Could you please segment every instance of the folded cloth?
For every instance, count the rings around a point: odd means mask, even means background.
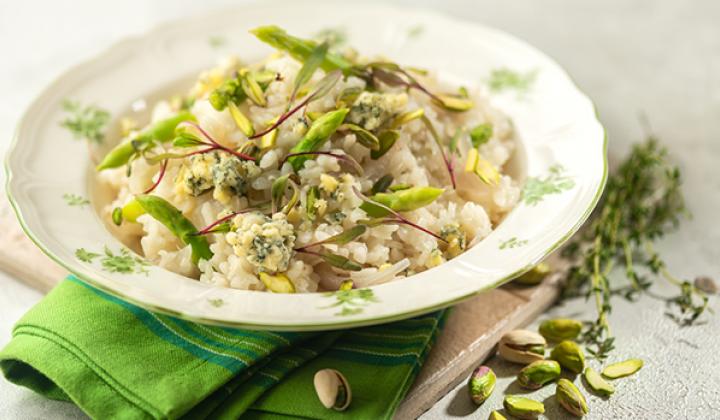
[[[52,399],[71,401],[94,418],[296,418],[326,418],[341,417],[379,419],[391,417],[413,381],[444,321],[444,311],[390,324],[336,332],[318,333],[252,331],[202,325],[147,311],[89,286],[72,276],[62,282],[15,325],[12,339],[0,353],[0,367],[8,380]],[[341,371],[351,385],[353,400],[349,408],[342,413],[325,409],[314,394],[313,375],[321,368],[332,368]]]

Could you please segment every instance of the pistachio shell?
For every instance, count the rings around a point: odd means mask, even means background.
[[[556,399],[560,405],[564,407],[567,411],[576,416],[581,417],[588,413],[588,409],[586,401],[583,395],[573,383],[566,379],[562,378],[558,382],[556,389]]]
[[[553,360],[539,360],[541,361],[536,361],[523,368],[518,375],[518,383],[523,387],[529,389],[538,389],[546,384],[559,378],[561,371],[559,363]]]
[[[546,342],[542,336],[534,332],[526,330],[515,330],[507,333],[501,338],[499,345],[499,354],[507,361],[518,363],[525,364],[544,359],[544,355]]]
[[[559,343],[551,352],[550,358],[557,361],[564,368],[574,373],[579,374],[583,372],[585,365],[585,361],[584,354],[579,345],[574,342],[569,340],[566,340]]]
[[[523,397],[514,395],[508,395],[504,398],[503,405],[506,411],[512,416],[521,419],[536,419],[539,415],[544,413],[544,403]]]
[[[615,363],[608,366],[603,369],[602,375],[608,378],[613,379],[628,376],[633,374],[642,368],[644,363],[641,359],[629,359],[622,362]]]
[[[563,318],[557,318],[544,321],[540,324],[539,331],[541,335],[549,341],[553,341],[558,342],[564,340],[571,340],[576,338],[580,333],[583,326],[582,322],[576,320]]]
[[[525,273],[513,280],[515,284],[516,283],[530,286],[539,284],[551,271],[550,267],[547,263],[541,262]]]
[[[481,366],[476,368],[470,377],[468,384],[469,391],[473,402],[477,405],[481,405],[492,393],[494,389],[496,381],[496,376],[492,370],[486,366]]]
[[[348,407],[351,401],[351,389],[347,380],[341,373],[333,369],[324,369],[317,372],[314,377],[314,384],[316,392],[321,403],[327,408],[331,408],[338,411],[343,411]]]
[[[584,378],[588,386],[595,394],[606,397],[614,393],[615,389],[612,384],[604,380],[600,374],[596,371],[590,367],[587,367],[584,372]]]
[[[488,419],[489,420],[506,420],[508,419],[497,411],[492,411],[489,416]]]

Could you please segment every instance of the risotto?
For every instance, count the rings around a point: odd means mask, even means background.
[[[226,58],[216,67],[201,74],[187,96],[157,102],[149,125],[136,129],[127,121],[126,137],[99,162],[97,175],[102,187],[112,191],[113,201],[101,211],[116,236],[157,265],[208,284],[241,289],[290,293],[365,287],[403,278],[451,260],[488,235],[520,198],[519,184],[504,171],[516,145],[512,125],[506,116],[489,106],[480,93],[440,84],[428,71],[398,65],[381,58],[364,58],[349,48],[339,50],[321,41],[295,38],[277,27],[263,27],[252,31],[258,38],[279,50],[261,62],[245,63],[236,58]]]

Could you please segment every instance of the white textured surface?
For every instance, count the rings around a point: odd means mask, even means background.
[[[674,273],[690,277],[701,273],[720,278],[720,232],[716,217],[720,204],[720,79],[720,3],[714,0],[696,1],[609,0],[589,3],[574,0],[452,1],[407,1],[402,4],[429,5],[454,15],[498,27],[525,39],[557,59],[597,104],[600,117],[609,131],[611,163],[617,161],[642,134],[635,115],[643,109],[678,161],[686,177],[686,195],[694,217],[659,246]],[[99,51],[121,37],[142,31],[159,22],[193,13],[202,7],[226,5],[232,1],[144,1],[104,2],[76,1],[71,3],[29,1],[0,3],[0,48],[3,52],[3,64],[0,68],[0,146],[3,150],[23,109],[42,87],[68,66]],[[630,306],[619,300],[612,318],[620,349],[613,357],[638,356],[645,358],[647,366],[634,377],[618,381],[616,394],[608,401],[590,399],[591,418],[720,418],[720,379],[718,354],[720,314],[709,318],[704,325],[681,329],[664,317],[665,307],[660,301],[645,297],[639,304]],[[82,414],[71,405],[45,400],[0,379],[0,418],[76,418]],[[455,417],[486,418],[490,409],[500,407],[500,391],[517,392],[512,382],[515,371],[496,360],[490,361],[501,377],[494,397],[478,410],[470,406],[463,386],[450,393],[423,417],[429,419]],[[12,323],[39,299],[41,295],[0,273],[0,346],[8,341]],[[592,318],[592,307],[579,300],[548,314]],[[546,400],[549,417],[560,417],[553,399]],[[548,396],[553,386],[537,393],[542,400]],[[720,313],[717,298],[711,305]]]

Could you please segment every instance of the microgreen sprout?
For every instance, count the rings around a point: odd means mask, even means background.
[[[323,151],[310,151],[304,152],[291,153],[285,156],[279,163],[278,167],[280,168],[291,158],[297,156],[328,156],[338,160],[341,164],[345,164],[346,167],[358,175],[362,175],[363,171],[362,167],[352,156],[345,154],[341,154]]]
[[[313,93],[308,95],[297,105],[288,111],[285,112],[276,119],[275,122],[264,130],[250,137],[250,139],[253,139],[261,137],[269,133],[281,125],[289,118],[301,109],[313,101],[321,98],[326,95],[339,80],[342,76],[342,71],[337,70],[326,73],[325,77],[318,82]]]
[[[225,233],[230,231],[230,226],[229,221],[238,215],[253,211],[260,211],[256,208],[248,208],[243,210],[229,213],[228,215],[224,216],[205,227],[194,233],[195,236],[204,235],[211,233]]]
[[[176,140],[173,144],[176,145],[188,145],[197,146],[204,145],[208,147],[183,155],[183,157],[207,153],[214,151],[219,150],[229,153],[239,158],[246,160],[255,161],[256,158],[227,147],[220,144],[215,140],[198,124],[190,121],[186,121],[178,124],[178,130],[181,134],[182,142]],[[207,141],[204,141],[197,137],[195,137],[187,131],[186,127],[191,127],[200,132]]]
[[[365,202],[383,209],[388,212],[391,216],[371,219],[364,221],[363,223],[371,227],[383,224],[403,224],[414,228],[434,237],[442,242],[447,243],[447,241],[439,235],[409,220],[396,211],[385,205],[376,201],[372,200],[360,192],[357,188],[353,186],[353,191],[359,198]]]
[[[147,189],[142,193],[147,194],[148,194],[153,191],[158,187],[164,176],[165,175],[168,163],[168,159],[166,159],[162,161],[159,173],[157,178],[155,182]]]
[[[449,157],[446,155],[443,143],[440,138],[438,133],[434,127],[432,123],[427,116],[423,115],[420,118],[430,132],[432,137],[439,149],[443,160],[447,169],[452,185],[453,189],[456,189],[456,180],[454,170],[454,164],[452,155]]]

